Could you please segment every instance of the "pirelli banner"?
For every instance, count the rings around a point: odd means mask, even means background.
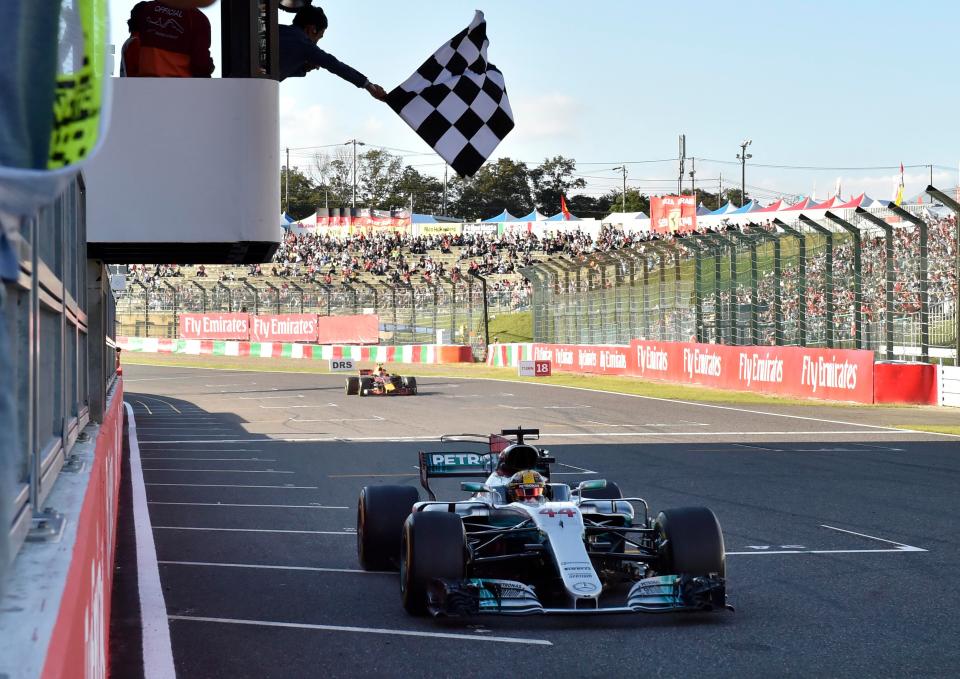
[[[336,316],[320,316],[313,314],[254,315],[242,313],[213,313],[209,314],[182,314],[179,318],[179,338],[195,340],[247,340],[257,342],[286,342],[332,344],[339,343],[365,345],[379,343],[379,317],[374,315]]]
[[[677,383],[794,397],[870,403],[874,403],[874,355],[872,351],[815,349],[798,347],[730,346],[709,344],[656,342],[635,340],[629,345],[534,345],[534,358],[552,360],[554,370],[611,375],[629,375]]]

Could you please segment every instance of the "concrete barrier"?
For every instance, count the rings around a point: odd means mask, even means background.
[[[192,355],[235,356],[250,356],[262,358],[282,358],[324,360],[343,358],[351,358],[359,361],[432,364],[467,363],[474,362],[470,346],[425,344],[419,345],[381,346],[357,345],[324,345],[274,342],[255,342],[224,340],[169,339],[157,338],[117,337],[117,345],[124,351],[148,353],[170,353]]]

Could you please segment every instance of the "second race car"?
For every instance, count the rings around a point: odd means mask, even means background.
[[[415,377],[405,377],[397,375],[392,375],[385,370],[382,364],[378,364],[377,369],[361,369],[358,376],[347,377],[345,390],[347,395],[372,396],[408,396],[417,394],[417,383]]]

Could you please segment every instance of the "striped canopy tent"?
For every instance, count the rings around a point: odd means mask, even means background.
[[[804,198],[796,204],[786,207],[782,208],[783,211],[796,211],[810,209],[812,202],[809,198]]]
[[[820,203],[814,203],[808,206],[808,210],[821,210],[834,209],[838,205],[843,203],[842,199],[838,196],[834,196]]]
[[[536,208],[532,212],[525,216],[517,218],[517,221],[525,222],[534,221],[547,221],[548,219],[547,215],[541,214]]]
[[[775,212],[782,209],[785,204],[783,200],[781,199],[769,205],[764,207],[757,204],[755,206],[752,210],[753,213],[758,213]]]
[[[852,198],[848,201],[840,203],[840,201],[834,205],[832,209],[852,209],[863,206],[864,200],[871,200],[866,197],[865,193],[861,193],[860,195]]]
[[[521,221],[504,209],[500,214],[490,218],[482,220],[482,223],[495,223],[510,222]]]
[[[729,214],[745,214],[753,211],[756,204],[755,201],[752,200],[737,209],[731,211]]]
[[[728,201],[727,203],[720,208],[709,213],[711,215],[725,215],[734,212],[738,208]]]
[[[889,205],[890,201],[874,199],[868,196],[864,196],[859,207],[865,208],[883,208]]]

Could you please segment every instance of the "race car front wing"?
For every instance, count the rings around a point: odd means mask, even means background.
[[[434,580],[428,589],[428,608],[433,616],[462,616],[488,614],[513,615],[558,614],[595,614],[654,613],[689,611],[734,610],[726,601],[724,578],[715,577],[680,575],[664,575],[642,579],[632,585],[623,606],[600,606],[597,598],[576,599],[572,606],[563,608],[545,607],[538,598],[533,587],[516,581],[487,579],[450,580],[446,579]]]

